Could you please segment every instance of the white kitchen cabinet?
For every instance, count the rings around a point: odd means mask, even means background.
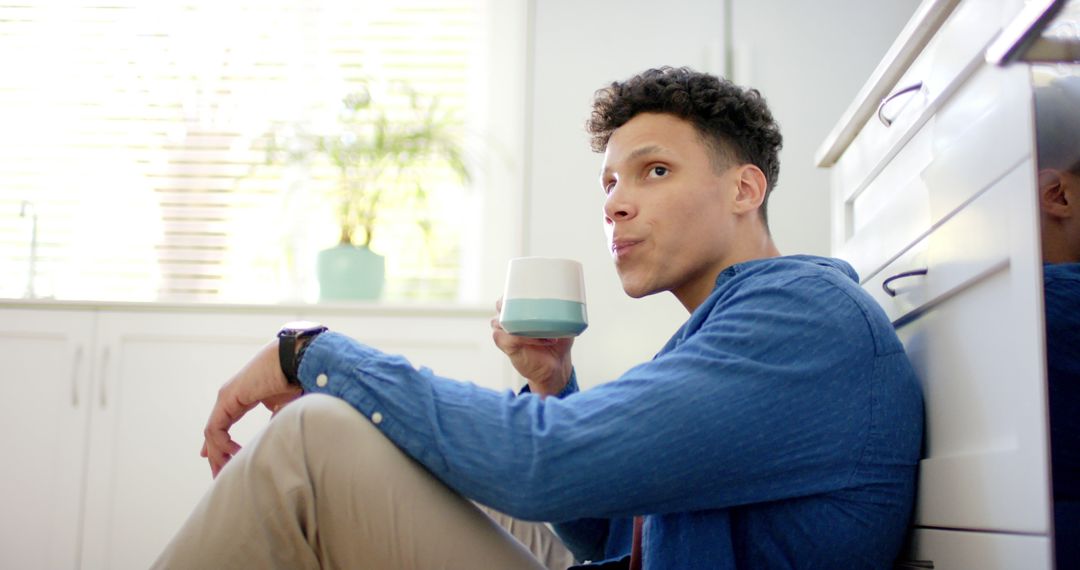
[[[985,62],[985,48],[1022,8],[1021,1],[926,0],[849,111],[819,152],[819,165],[832,169],[833,248],[835,256],[849,260],[860,274],[863,286],[892,319],[923,384],[926,429],[910,546],[901,554],[901,568],[1052,568],[1052,513],[1042,305],[1041,254],[1037,207],[1031,76],[1023,67],[997,67]]]
[[[91,403],[90,431],[81,568],[90,569],[148,568],[212,482],[207,461],[199,456],[204,425],[220,385],[238,370],[258,349],[271,339],[286,315],[136,312],[103,312],[98,315],[97,340],[100,367]],[[260,406],[239,422],[234,438],[242,445],[265,423],[270,414]]]
[[[0,414],[4,459],[0,472],[0,502],[4,507],[0,531],[0,568],[146,569],[180,526],[212,481],[207,463],[199,456],[203,428],[218,388],[270,339],[283,322],[303,317],[316,320],[384,350],[406,354],[415,365],[429,366],[439,373],[498,389],[511,386],[507,361],[491,343],[488,311],[466,308],[220,307],[132,305],[97,307],[39,303],[49,308],[29,310],[9,304],[0,307],[0,354],[7,366]],[[270,414],[260,407],[251,412],[235,427],[234,438],[243,445],[265,424]]]
[[[89,400],[90,371],[93,363],[94,318],[93,314],[32,310],[3,310],[0,315],[0,359],[4,364],[4,373],[0,379],[3,395],[0,399],[0,521],[0,568],[68,569],[77,567]]]
[[[1041,311],[1035,309],[1040,301],[1038,251],[1032,236],[1037,235],[1031,186],[1034,176],[1031,161],[1024,161],[911,248],[918,253],[909,260],[905,256],[865,282],[865,286],[893,320],[923,383],[926,415],[926,434],[915,521],[919,526],[1047,534],[1049,530],[1049,482],[1045,426],[1046,413]],[[883,292],[884,278],[920,267],[928,273],[893,282],[895,297]]]

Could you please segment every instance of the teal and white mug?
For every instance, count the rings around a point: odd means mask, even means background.
[[[577,336],[587,328],[587,321],[583,272],[581,264],[575,260],[543,257],[524,257],[510,260],[508,268],[499,324],[508,332],[515,335],[537,338],[557,338]]]

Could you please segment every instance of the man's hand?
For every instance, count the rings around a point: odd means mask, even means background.
[[[289,384],[281,368],[278,352],[278,339],[276,338],[265,346],[237,373],[220,389],[204,432],[204,443],[200,454],[208,459],[212,473],[215,478],[224,466],[242,448],[229,435],[230,427],[260,402],[273,413],[302,394],[302,389]]]
[[[538,339],[512,335],[503,329],[496,316],[490,320],[494,342],[510,359],[516,370],[527,380],[532,392],[543,397],[558,394],[566,385],[572,372],[571,351],[574,338]],[[496,312],[501,312],[502,300],[496,301]]]

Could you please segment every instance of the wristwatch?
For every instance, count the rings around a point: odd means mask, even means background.
[[[327,327],[315,322],[305,321],[293,321],[285,324],[277,334],[279,341],[279,359],[281,368],[289,384],[299,386],[298,372],[301,354],[297,354],[296,346],[300,339],[313,337],[326,331]]]

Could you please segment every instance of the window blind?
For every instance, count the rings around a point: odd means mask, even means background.
[[[159,2],[128,0],[103,4],[69,1],[0,4],[0,248],[1,295],[22,297],[31,282],[36,296],[90,299],[270,302],[314,297],[314,255],[337,241],[338,232],[324,191],[336,183],[336,170],[323,160],[304,164],[267,164],[267,132],[285,126],[330,127],[345,95],[369,84],[405,83],[459,119],[463,130],[470,130],[470,93],[483,92],[485,35],[479,1],[392,0],[383,2],[303,0]],[[437,191],[422,211],[390,207],[382,214],[373,249],[387,257],[387,299],[454,299],[459,278],[460,225],[469,220],[463,186],[446,166],[432,165],[423,175]]]

